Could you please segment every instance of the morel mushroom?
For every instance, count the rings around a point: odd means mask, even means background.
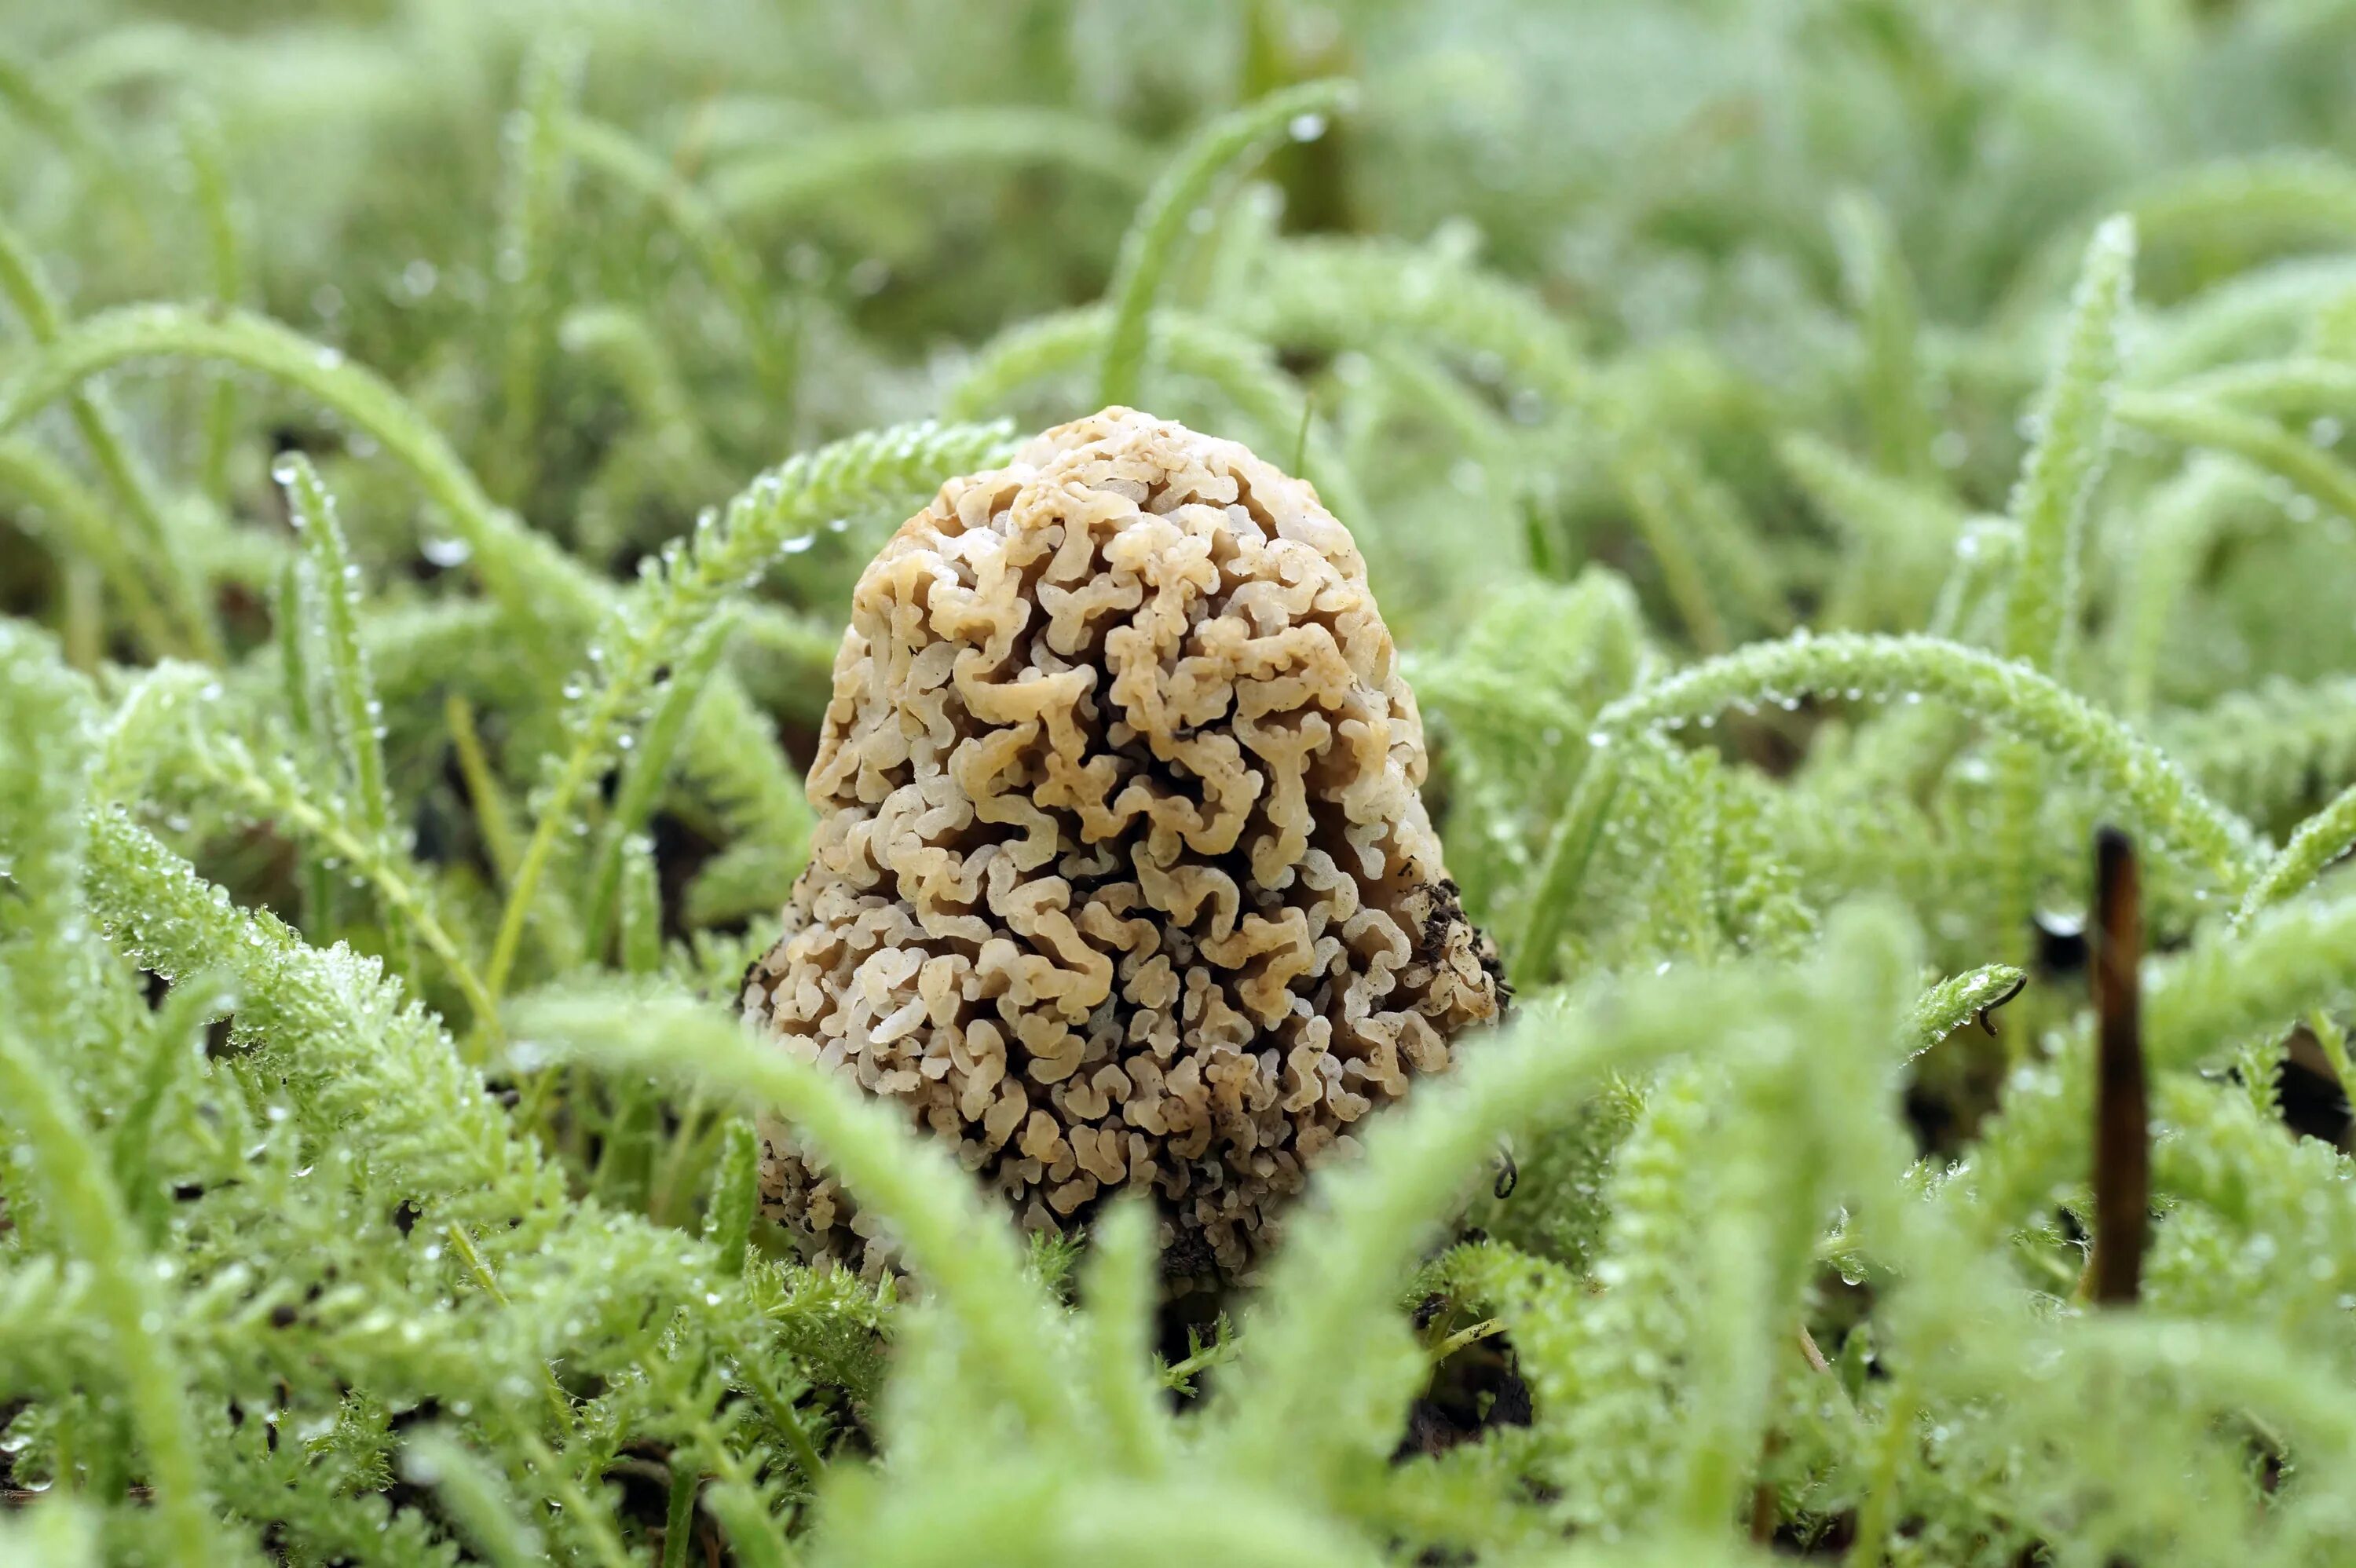
[[[1450,1064],[1451,1039],[1498,1015],[1503,993],[1493,947],[1464,916],[1418,791],[1428,768],[1419,720],[1352,539],[1309,487],[1236,444],[1118,407],[1044,433],[1003,468],[955,480],[892,538],[859,581],[808,790],[819,821],[778,943],[748,976],[744,1005],[787,1049],[848,1073],[941,1137],[1035,1230],[1072,1227],[1113,1189],[1150,1187],[1162,1212],[1165,1271],[1177,1289],[1243,1279],[1274,1237],[1275,1211],[1364,1116]],[[764,1126],[765,1209],[813,1248],[877,1272],[893,1264],[890,1244],[779,1126]]]

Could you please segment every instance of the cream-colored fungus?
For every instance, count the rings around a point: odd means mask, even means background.
[[[1311,489],[1235,444],[1118,407],[1046,432],[1003,468],[955,480],[893,537],[859,581],[809,789],[820,819],[778,944],[748,976],[744,1006],[785,1045],[905,1105],[1035,1229],[1071,1227],[1114,1189],[1149,1186],[1163,1215],[1165,1267],[1178,1285],[1242,1278],[1273,1237],[1273,1213],[1366,1115],[1449,1066],[1451,1039],[1497,1015],[1502,999],[1492,948],[1462,914],[1418,792],[1427,768],[1420,723],[1352,539]],[[875,1272],[893,1263],[890,1243],[771,1125],[762,1171],[767,1208],[814,1246]]]

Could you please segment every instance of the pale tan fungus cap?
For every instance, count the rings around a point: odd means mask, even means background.
[[[1450,1064],[1451,1039],[1497,1016],[1503,999],[1493,947],[1463,916],[1418,792],[1427,769],[1420,722],[1352,538],[1312,491],[1236,444],[1117,407],[1044,433],[1003,468],[954,480],[888,541],[859,581],[808,791],[819,820],[777,944],[748,976],[744,1007],[788,1048],[902,1104],[1036,1231],[1080,1223],[1111,1189],[1149,1186],[1164,1217],[1165,1267],[1179,1286],[1243,1279],[1273,1238],[1272,1214],[1366,1115]],[[877,1274],[894,1263],[892,1246],[778,1126],[766,1126],[762,1179],[766,1210],[821,1251]]]

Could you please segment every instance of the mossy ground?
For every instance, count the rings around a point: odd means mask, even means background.
[[[2344,1083],[2356,922],[2340,863],[2356,832],[2356,9],[2316,0],[2035,5],[1046,0],[667,4],[88,3],[0,12],[0,1562],[326,1564],[1075,1562],[1741,1563],[1780,1550],[1870,1564],[2339,1563],[2356,1558],[2356,1211]],[[809,763],[851,581],[886,532],[948,478],[1110,400],[1184,420],[1307,476],[1361,545],[1432,742],[1431,809],[1467,912],[1499,939],[1516,1016],[1318,1186],[1260,1287],[1165,1326],[1141,1211],[1028,1253],[937,1149],[841,1085],[749,1044],[724,1016],[805,859]],[[2133,1305],[2101,1303],[2087,1247],[2105,1226],[2083,920],[2101,823],[2138,850],[2152,1216]],[[754,1210],[754,1104],[792,1119],[905,1242],[919,1286],[878,1288],[803,1264]]]

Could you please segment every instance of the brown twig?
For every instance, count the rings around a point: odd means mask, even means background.
[[[2094,1181],[2094,1236],[2090,1269],[2093,1300],[2108,1305],[2132,1304],[2138,1296],[2140,1267],[2147,1236],[2150,1185],[2148,1106],[2140,1035],[2138,976],[2142,942],[2138,874],[2132,844],[2122,831],[2105,826],[2096,834],[2095,906],[2089,971],[2097,1028]]]

